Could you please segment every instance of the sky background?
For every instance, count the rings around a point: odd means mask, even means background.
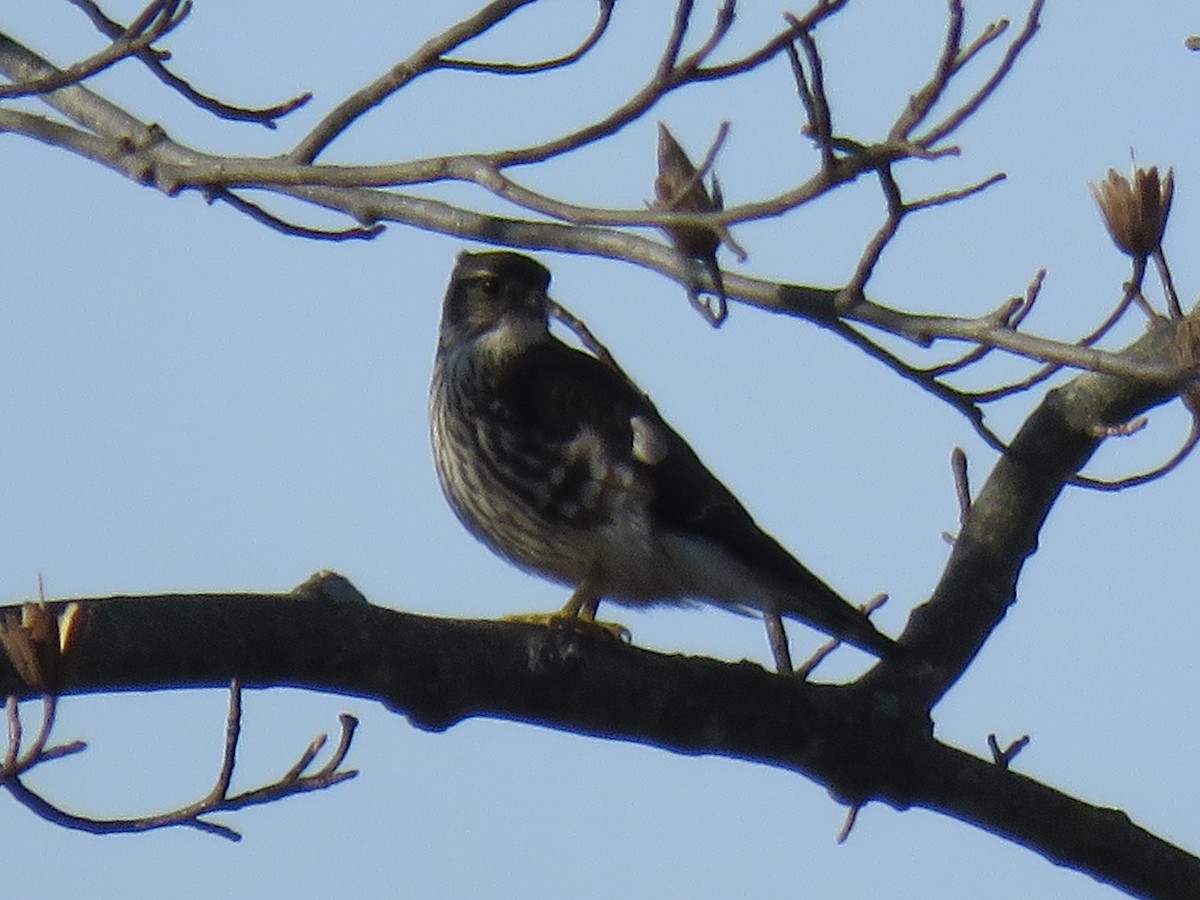
[[[515,570],[472,541],[440,498],[427,442],[425,399],[441,298],[455,254],[476,244],[393,225],[374,242],[320,243],[283,236],[193,193],[171,199],[67,154],[7,134],[0,141],[0,548],[0,603],[30,599],[40,572],[50,597],[226,590],[285,591],[322,567],[345,573],[374,603],[420,613],[477,618],[559,607],[566,591]],[[834,844],[845,813],[821,788],[791,773],[720,758],[695,758],[506,722],[475,720],[429,735],[371,702],[287,690],[247,691],[236,789],[274,779],[344,710],[363,720],[348,762],[362,774],[336,788],[221,818],[246,836],[239,845],[183,828],[140,836],[92,837],[45,824],[0,794],[10,896],[174,897],[837,897],[1108,898],[1117,893],[978,829],[925,811],[865,807],[847,844]],[[673,283],[630,265],[545,252],[555,297],[583,317],[761,523],[849,598],[892,594],[877,622],[893,635],[936,583],[958,515],[947,459],[961,445],[979,485],[995,458],[951,409],[814,326],[736,305],[722,330],[709,329]],[[1194,3],[1050,0],[1042,30],[1003,89],[957,136],[961,158],[899,167],[909,192],[949,190],[1003,169],[1009,180],[972,201],[914,216],[885,254],[869,294],[902,309],[978,315],[1021,292],[1039,267],[1050,271],[1030,330],[1067,339],[1089,331],[1115,303],[1129,269],[1104,232],[1086,185],[1130,161],[1176,167],[1176,200],[1166,244],[1185,306],[1195,303],[1200,267],[1192,246],[1200,215],[1200,58],[1182,45],[1200,26]],[[933,716],[941,739],[985,756],[987,733],[1033,737],[1015,768],[1090,802],[1119,807],[1159,836],[1200,850],[1200,706],[1194,512],[1200,469],[1192,460],[1167,479],[1117,495],[1070,489],[1054,509],[1019,583],[1019,601]],[[205,1],[167,42],[175,71],[230,102],[265,105],[311,89],[316,99],[273,131],[212,120],[128,61],[90,82],[93,88],[181,141],[210,152],[272,154],[287,150],[327,109],[476,5],[363,2],[339,16],[326,4]],[[428,75],[361,120],[322,159],[376,162],[529,143],[597,119],[646,80],[670,25],[670,2],[619,3],[611,30],[587,63],[537,79],[508,80],[455,73]],[[652,195],[656,120],[663,119],[698,158],[724,118],[734,125],[718,167],[728,203],[758,198],[803,180],[816,165],[785,59],[744,79],[684,90],[597,149],[515,174],[532,187],[580,202],[635,209]],[[219,761],[226,697],[217,690],[65,698],[56,737],[89,741],[87,753],[37,769],[30,783],[70,809],[99,816],[149,814],[207,792]],[[878,138],[932,68],[943,36],[945,3],[859,1],[819,32],[838,132]],[[867,180],[784,218],[736,229],[751,258],[735,271],[827,286],[844,281],[881,218],[878,191]],[[622,612],[638,646],[768,662],[761,624],[717,611]],[[590,29],[591,3],[543,0],[470,48],[481,57],[534,59],[560,53]],[[0,29],[63,65],[102,46],[86,19],[67,3],[0,0]],[[1175,406],[1155,411],[1145,433],[1104,448],[1090,471],[1118,477],[1162,461],[1187,433],[1187,416]],[[780,28],[779,6],[748,2],[721,59],[746,51]],[[968,31],[1026,10],[1017,0],[969,2]],[[506,211],[475,188],[441,186],[412,192]],[[1009,435],[1039,395],[988,410],[994,427]],[[830,679],[860,671],[866,658],[846,649],[821,670]],[[981,386],[1028,370],[999,359],[968,380]],[[332,215],[275,205],[308,223],[343,227]],[[817,633],[792,629],[798,657],[822,642]],[[971,67],[963,89],[985,77],[1000,48]],[[701,1],[693,47],[716,5]],[[127,22],[139,3],[104,5]]]

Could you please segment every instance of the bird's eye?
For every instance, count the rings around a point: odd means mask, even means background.
[[[490,276],[483,278],[480,282],[481,289],[487,296],[492,297],[496,296],[499,292],[500,288],[500,278]]]

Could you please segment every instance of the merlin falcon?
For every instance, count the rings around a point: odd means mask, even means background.
[[[549,331],[549,271],[534,259],[507,251],[459,255],[444,302],[430,395],[430,419],[435,462],[443,493],[466,528],[496,553],[523,568],[570,586],[573,592],[556,620],[592,622],[601,599],[632,606],[702,601],[744,613],[761,612],[780,669],[789,658],[779,616],[796,619],[880,657],[894,656],[900,647],[875,629],[864,612],[847,602],[762,530],[735,496],[706,467],[685,440],[665,422],[647,396],[615,366],[561,341]]]

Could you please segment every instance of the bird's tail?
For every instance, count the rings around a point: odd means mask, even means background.
[[[798,567],[803,571],[803,579],[791,578],[793,588],[802,588],[779,596],[776,601],[779,614],[803,622],[883,659],[894,660],[904,655],[904,648],[878,630],[864,611],[848,602],[816,576],[802,567]]]

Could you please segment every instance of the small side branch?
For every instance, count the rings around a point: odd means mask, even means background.
[[[531,0],[493,0],[476,13],[454,25],[424,43],[414,54],[392,66],[387,72],[340,103],[311,130],[290,153],[290,158],[297,163],[309,164],[334,140],[362,115],[423,74],[439,66],[444,55],[488,30]]]
[[[231,191],[222,189],[209,192],[210,201],[220,200],[257,221],[283,234],[310,239],[336,242],[348,240],[369,240],[375,238],[385,230],[386,226],[380,223],[365,227],[353,227],[335,230],[320,229],[289,222]]]
[[[42,727],[30,748],[19,754],[20,727],[15,698],[10,698],[8,705],[9,747],[4,766],[0,770],[0,787],[6,788],[18,802],[43,819],[64,827],[96,834],[141,832],[175,826],[186,826],[235,841],[242,837],[236,830],[207,818],[213,814],[271,802],[293,795],[326,788],[354,777],[358,771],[341,768],[351,744],[358,720],[347,714],[341,715],[341,737],[329,761],[314,772],[308,773],[309,767],[327,741],[327,735],[321,734],[311,742],[294,765],[278,780],[268,785],[237,794],[229,793],[240,735],[242,711],[240,682],[235,678],[230,685],[230,697],[222,759],[213,788],[198,801],[168,812],[149,816],[118,819],[92,818],[71,813],[54,804],[24,784],[20,776],[35,764],[85,749],[82,742],[45,747],[54,720],[55,698],[46,697]]]
[[[87,747],[83,741],[74,741],[58,745],[49,745],[49,739],[56,719],[57,699],[54,695],[44,696],[42,703],[43,712],[40,727],[28,747],[22,749],[23,731],[17,698],[11,695],[6,699],[5,710],[7,729],[7,746],[0,769],[0,787],[8,787],[17,781],[20,775],[44,762],[81,752]]]
[[[806,681],[816,667],[843,643],[840,639],[832,638],[815,651],[808,659],[795,669],[796,674]],[[869,617],[890,599],[886,593],[879,593],[866,602],[859,605],[859,609]]]
[[[464,71],[481,72],[504,75],[520,75],[535,74],[568,66],[582,59],[597,43],[607,30],[611,20],[615,0],[598,0],[599,7],[597,20],[591,31],[581,44],[568,54],[536,63],[519,63],[487,62],[443,57],[439,63],[439,68]]]
[[[821,150],[823,169],[830,170],[834,163],[834,149],[832,119],[829,102],[825,91],[823,65],[815,40],[801,21],[791,14],[784,14],[796,33],[796,40],[803,47],[808,67],[807,72],[794,43],[788,43],[787,50],[799,96],[806,112],[808,123],[806,129]]]
[[[942,121],[916,140],[924,146],[931,146],[941,141],[955,131],[975,113],[1006,78],[1022,52],[1040,28],[1040,18],[1045,0],[1033,0],[1023,27],[1008,46],[1002,58],[988,79],[969,98]],[[984,46],[1000,34],[1007,23],[1002,26],[995,26],[984,33],[978,41],[963,55],[960,63],[954,67],[955,73]]]
[[[26,81],[0,86],[0,99],[42,94],[78,83],[103,71],[123,59],[148,52],[151,43],[175,28],[191,13],[191,0],[154,0],[130,25],[113,36],[113,42],[105,49],[64,69],[48,73]]]
[[[311,93],[303,93],[281,103],[266,107],[246,107],[230,104],[199,91],[187,81],[168,70],[165,63],[170,54],[145,46],[132,53],[146,68],[165,85],[174,90],[194,105],[226,120],[256,122],[272,130],[276,127],[275,120],[305,105],[312,97]],[[128,32],[126,27],[109,18],[93,0],[68,0],[87,16],[98,30],[112,40],[117,41]]]
[[[987,739],[989,748],[996,766],[1007,771],[1012,761],[1031,741],[1030,735],[1023,735],[1011,742],[1005,747],[1001,749],[996,734],[990,733]]]

